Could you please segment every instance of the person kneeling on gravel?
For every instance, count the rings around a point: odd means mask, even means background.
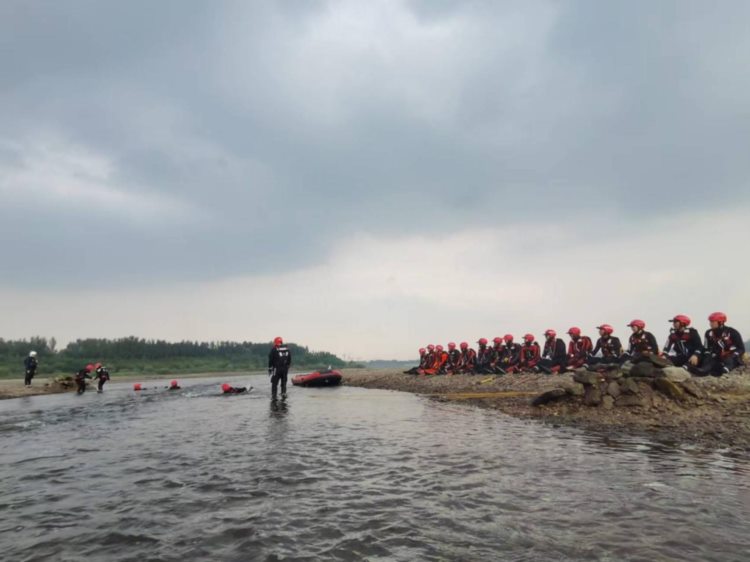
[[[743,339],[736,329],[726,326],[727,316],[721,312],[715,312],[708,317],[711,328],[705,333],[705,353],[699,374],[721,376],[743,365],[743,355],[745,351]]]
[[[650,356],[659,356],[659,348],[655,337],[652,333],[645,330],[646,324],[643,320],[637,319],[633,319],[627,326],[631,328],[632,333],[629,339],[629,349],[624,355],[624,359],[629,360],[635,363],[649,360]]]
[[[595,346],[583,367],[591,367],[614,368],[620,365],[623,352],[623,348],[619,337],[612,336],[614,329],[610,324],[603,324],[597,327],[600,336],[597,341]],[[596,356],[601,352],[601,357]]]

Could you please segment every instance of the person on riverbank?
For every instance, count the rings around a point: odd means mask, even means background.
[[[599,337],[584,366],[591,366],[593,367],[600,366],[605,368],[616,367],[622,363],[623,347],[619,338],[613,335],[614,329],[610,324],[603,324],[597,327],[599,333]],[[601,357],[597,355],[601,353]]]
[[[32,380],[36,373],[38,367],[37,352],[32,350],[29,354],[24,360],[25,376],[24,383],[26,387],[31,386]]]
[[[424,348],[419,348],[419,354],[420,358],[419,365],[408,370],[403,372],[406,374],[410,374],[414,375],[421,374],[419,373],[427,367],[427,350]]]
[[[714,312],[708,318],[711,328],[705,332],[705,351],[703,361],[698,374],[719,376],[726,374],[743,365],[743,356],[745,352],[744,342],[740,334],[736,329],[726,326],[727,316],[722,312]]]
[[[481,338],[477,341],[478,347],[476,354],[476,359],[474,372],[477,374],[488,374],[492,373],[492,368],[491,364],[493,359],[493,354],[492,349],[488,348],[488,340],[485,338]]]
[[[453,375],[460,373],[461,352],[458,350],[455,342],[448,342],[448,356],[446,365],[445,369],[447,374]]]
[[[541,351],[539,345],[532,334],[525,334],[519,357],[519,364],[518,366],[520,371],[534,371],[541,358]]]
[[[675,366],[683,367],[692,372],[697,370],[705,353],[705,349],[698,331],[694,328],[690,327],[691,320],[688,316],[679,314],[671,319],[672,327],[663,351],[663,353]]]
[[[93,364],[88,364],[82,369],[77,372],[74,379],[77,385],[77,394],[83,394],[86,390],[87,385],[86,384],[86,379],[92,379],[91,372],[94,368]]]
[[[646,324],[643,320],[637,319],[633,319],[627,326],[631,328],[632,333],[629,339],[629,348],[625,355],[625,358],[635,363],[647,360],[652,356],[659,354],[659,349],[656,338],[652,333],[645,330]]]
[[[282,397],[286,397],[287,378],[292,359],[291,353],[287,346],[283,345],[283,339],[280,337],[276,337],[273,342],[273,347],[269,353],[268,372],[271,377],[272,389],[272,397],[274,400],[277,396],[277,389],[280,383]]]
[[[567,355],[565,343],[561,338],[557,338],[556,330],[551,329],[545,330],[545,344],[542,352],[542,356],[537,366],[539,370],[548,374],[559,373],[565,371],[567,363]]]
[[[521,352],[521,345],[514,342],[514,338],[512,334],[506,334],[503,338],[503,346],[501,347],[499,359],[495,367],[494,372],[497,374],[501,374],[512,373],[518,370]]]
[[[593,347],[591,339],[587,336],[582,335],[580,327],[571,327],[567,332],[570,338],[570,341],[568,346],[567,369],[571,370],[582,367],[586,362]]]
[[[477,354],[473,348],[470,348],[468,342],[461,342],[459,346],[461,351],[459,366],[459,372],[463,374],[473,374],[475,370]]]
[[[94,366],[95,372],[93,379],[97,381],[97,393],[102,393],[104,384],[110,380],[109,370],[100,363],[96,363]]]

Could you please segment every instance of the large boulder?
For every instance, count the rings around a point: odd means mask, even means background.
[[[656,376],[656,370],[651,362],[645,361],[634,364],[633,366],[627,374],[626,376],[631,377],[639,377],[652,378]]]
[[[671,365],[670,361],[663,357],[653,354],[640,357],[640,361],[648,362],[655,366],[659,368],[663,368]]]
[[[601,403],[602,399],[602,395],[598,385],[589,385],[585,387],[585,391],[583,399],[584,404],[588,406],[597,406]]]
[[[672,382],[682,382],[686,380],[690,379],[690,375],[687,370],[681,367],[669,366],[662,370],[664,374],[666,379]]]
[[[615,398],[619,397],[622,393],[620,386],[616,381],[610,381],[607,386],[607,394],[612,397]]]
[[[594,385],[599,383],[602,378],[601,374],[591,371],[582,370],[580,371],[576,371],[573,377],[573,381],[586,385]]]
[[[612,396],[608,395],[607,395],[602,398],[602,406],[605,410],[609,410],[613,409],[615,401],[615,400]]]
[[[568,395],[565,390],[561,388],[557,388],[552,390],[545,392],[533,399],[531,403],[532,406],[540,406],[548,403],[557,401]]]
[[[640,390],[638,385],[633,379],[629,378],[624,378],[619,385],[622,394],[627,394],[636,395],[640,393]]]
[[[569,381],[564,383],[562,387],[566,393],[572,396],[583,396],[585,391],[584,385],[576,382]]]
[[[681,401],[685,399],[685,391],[683,387],[676,383],[664,378],[654,379],[654,387],[662,393],[676,400]]]

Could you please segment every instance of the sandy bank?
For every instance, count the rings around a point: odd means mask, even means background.
[[[750,452],[750,372],[744,371],[721,377],[690,378],[687,384],[694,385],[697,396],[687,396],[676,399],[653,392],[625,407],[612,407],[601,403],[597,406],[587,405],[582,391],[583,385],[575,382],[572,374],[550,376],[541,374],[528,374],[497,376],[467,375],[425,377],[409,375],[393,370],[346,370],[344,374],[344,384],[366,388],[377,388],[417,393],[438,400],[462,401],[517,417],[534,419],[547,423],[576,426],[588,429],[609,431],[614,434],[641,433],[660,440],[730,448]],[[564,388],[575,390],[559,400],[540,406],[532,406],[531,401],[545,392]]]

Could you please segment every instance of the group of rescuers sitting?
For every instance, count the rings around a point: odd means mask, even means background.
[[[494,338],[490,347],[486,338],[479,338],[477,350],[470,348],[467,342],[462,342],[457,350],[455,342],[449,343],[446,350],[439,344],[420,349],[420,364],[404,373],[425,375],[456,374],[505,374],[523,372],[559,373],[580,368],[603,370],[618,368],[627,361],[635,363],[660,357],[675,366],[682,367],[697,376],[720,376],[743,365],[744,343],[738,331],[726,325],[727,315],[717,311],[708,317],[710,325],[703,340],[695,328],[690,327],[691,319],[684,315],[678,315],[671,319],[672,327],[666,344],[661,352],[653,334],[645,330],[647,324],[637,318],[626,325],[632,329],[628,349],[624,350],[619,338],[613,336],[614,328],[606,323],[597,327],[600,336],[594,345],[589,337],[582,334],[580,328],[572,327],[567,331],[571,341],[566,345],[553,329],[546,330],[544,347],[540,347],[532,334],[525,334],[522,343],[516,343],[512,334]]]

